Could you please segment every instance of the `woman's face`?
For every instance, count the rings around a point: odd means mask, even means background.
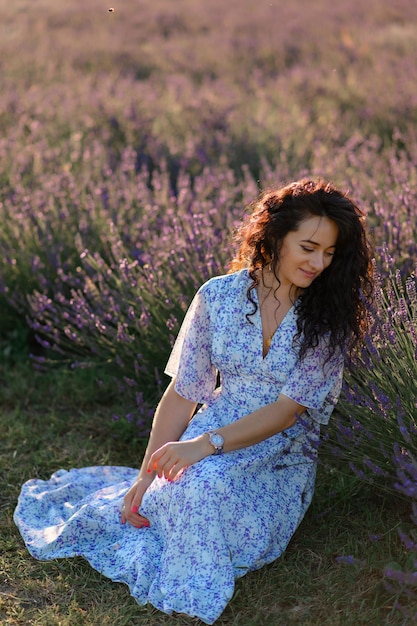
[[[276,270],[282,286],[289,286],[294,285],[299,288],[306,288],[331,264],[336,248],[336,243],[338,235],[338,227],[333,221],[326,217],[310,216],[300,223],[298,230],[289,232],[284,238]]]

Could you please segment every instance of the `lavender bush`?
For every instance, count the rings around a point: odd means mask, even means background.
[[[385,249],[384,256],[385,275],[377,274],[375,301],[370,314],[371,328],[354,367],[345,374],[344,387],[337,414],[325,436],[322,448],[322,460],[333,465],[347,464],[358,478],[395,497],[405,497],[412,507],[410,532],[400,531],[400,536],[408,555],[407,561],[402,567],[398,564],[388,564],[384,573],[388,587],[396,593],[398,609],[403,611],[407,619],[415,620],[415,615],[410,615],[403,598],[416,598],[417,538],[417,392],[416,373],[417,351],[417,284],[415,274],[403,278],[400,271],[392,272],[393,260]]]
[[[121,375],[132,385],[138,383],[142,389],[148,389],[158,379],[189,301],[199,285],[213,275],[224,271],[230,254],[230,242],[226,236],[240,217],[238,207],[243,195],[256,187],[252,180],[243,180],[238,184],[234,183],[231,171],[206,171],[194,178],[192,188],[188,175],[182,174],[178,177],[176,194],[171,190],[168,171],[152,175],[152,190],[147,187],[148,172],[129,172],[127,166],[97,193],[102,226],[94,233],[89,229],[74,231],[77,266],[64,269],[60,264],[52,285],[44,266],[39,268],[38,279],[43,288],[35,290],[26,298],[30,323],[45,348],[82,362],[110,362],[121,369]],[[125,178],[135,178],[132,190],[141,192],[131,197],[126,191]],[[97,200],[91,195],[85,199],[94,207]],[[80,220],[84,205],[77,203]],[[58,240],[59,219],[57,219],[55,236]],[[112,208],[116,203],[119,211],[112,215]]]
[[[370,312],[371,324],[370,331],[356,361],[351,369],[346,371],[343,392],[338,405],[338,415],[326,435],[326,442],[323,451],[346,461],[359,478],[393,492],[398,490],[397,480],[399,472],[407,472],[417,456],[417,388],[416,377],[417,337],[417,302],[416,279],[413,274],[404,280],[399,270],[385,280],[380,275],[376,286],[375,301]],[[409,482],[411,498],[417,495]],[[392,259],[386,254],[387,265],[392,266]],[[405,493],[405,481],[401,492]]]

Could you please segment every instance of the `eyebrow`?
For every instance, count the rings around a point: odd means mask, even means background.
[[[320,246],[320,244],[319,243],[309,239],[305,240],[301,240],[301,243],[308,243],[316,246]],[[336,248],[336,245],[332,245],[327,248]]]

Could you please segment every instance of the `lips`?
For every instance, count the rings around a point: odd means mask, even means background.
[[[317,276],[317,273],[315,272],[309,272],[300,268],[301,272],[304,274],[306,278],[313,279]]]

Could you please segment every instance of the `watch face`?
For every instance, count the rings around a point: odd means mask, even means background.
[[[222,446],[224,442],[224,441],[223,437],[219,434],[217,433],[213,433],[210,438],[211,442],[216,446]]]

